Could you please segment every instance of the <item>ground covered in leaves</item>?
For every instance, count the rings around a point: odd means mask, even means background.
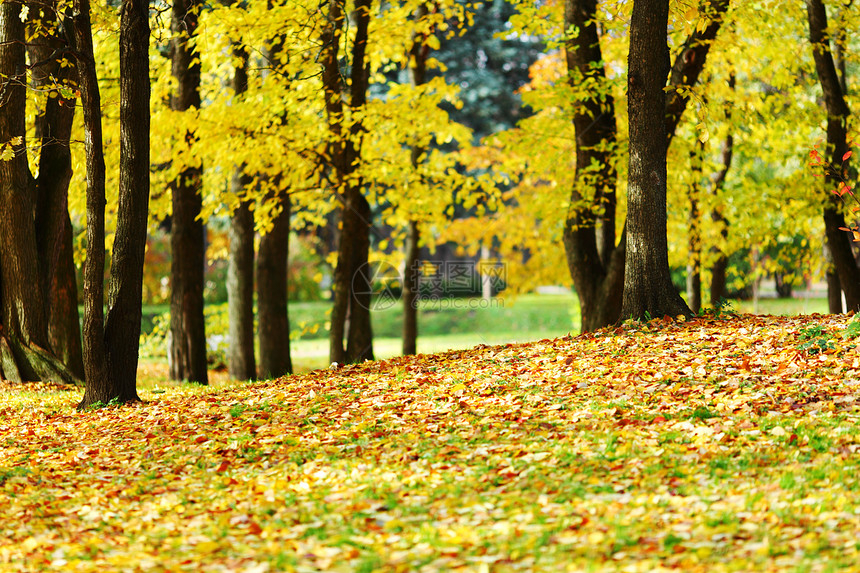
[[[74,412],[79,392],[0,388],[0,570],[378,571],[781,570],[815,571],[857,567],[860,562],[860,362],[858,325],[846,316],[739,317],[633,323],[591,335],[375,362],[265,382],[142,392],[143,404]]]

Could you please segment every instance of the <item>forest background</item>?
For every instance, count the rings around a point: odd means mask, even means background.
[[[3,240],[3,376],[10,378],[85,378],[77,306],[96,282],[106,284],[114,303],[126,292],[101,272],[89,284],[82,270],[97,244],[85,220],[99,203],[86,176],[96,116],[102,137],[106,251],[121,245],[122,216],[143,212],[147,219],[146,261],[138,280],[141,298],[149,304],[171,303],[161,332],[169,337],[171,378],[207,382],[207,338],[224,333],[231,376],[244,379],[291,372],[289,319],[286,301],[332,297],[334,307],[325,320],[331,362],[359,361],[374,356],[370,313],[376,293],[393,287],[403,299],[404,353],[415,353],[418,274],[423,261],[474,261],[473,295],[486,286],[479,270],[503,267],[505,294],[528,293],[543,285],[574,285],[581,307],[581,329],[590,331],[619,319],[624,259],[628,145],[626,98],[632,2],[410,2],[378,4],[361,0],[310,5],[304,2],[184,3],[138,7],[137,37],[148,72],[136,76],[121,67],[122,49],[130,50],[131,5],[3,3],[0,59],[6,94],[0,136],[5,208],[36,213],[29,231],[6,212]],[[729,297],[750,295],[765,275],[774,277],[780,293],[826,278],[831,312],[857,308],[857,281],[837,274],[826,248],[837,242],[854,258],[839,201],[852,195],[848,148],[860,11],[851,1],[831,2],[827,22],[823,2],[670,2],[668,45],[673,64],[667,86],[667,257],[673,280],[694,313],[703,306],[702,283],[713,307]],[[149,88],[145,209],[124,209],[122,173],[124,78]],[[204,306],[230,299],[228,318],[205,320]],[[14,246],[33,244],[31,276]],[[25,303],[27,284],[40,284],[41,300]],[[383,263],[399,270],[396,282],[379,273]],[[838,99],[827,74],[826,55],[838,81]]]

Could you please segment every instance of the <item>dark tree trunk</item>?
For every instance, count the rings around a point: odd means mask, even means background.
[[[826,260],[827,267],[826,276],[827,290],[828,312],[834,314],[840,314],[844,312],[842,295],[842,291],[838,275],[835,271],[829,251],[829,248],[825,247],[827,250]]]
[[[793,291],[793,287],[791,283],[785,281],[785,276],[781,273],[774,273],[775,288],[778,298],[791,298]]]
[[[148,3],[137,0],[124,0],[121,6],[120,39],[120,174],[116,232],[112,254],[108,308],[105,324],[105,345],[109,375],[104,385],[95,382],[88,383],[79,409],[99,402],[107,403],[114,399],[121,402],[137,401],[136,384],[141,318],[143,268],[146,238],[149,196],[149,133],[150,129],[149,38]]]
[[[342,201],[340,233],[337,258],[332,287],[334,300],[331,319],[330,342],[330,361],[339,363],[358,362],[373,358],[371,321],[370,316],[370,269],[367,265],[372,221],[370,207],[362,192],[362,182],[351,177],[360,159],[360,140],[363,128],[359,122],[352,122],[349,137],[343,138],[343,116],[342,93],[344,89],[338,65],[338,45],[344,22],[343,4],[341,0],[333,0],[330,4],[327,24],[322,35],[323,47],[323,82],[331,141],[330,152]],[[349,107],[357,111],[365,105],[369,77],[366,53],[371,0],[358,0],[351,19],[355,28],[349,89]],[[344,349],[344,334],[348,340]]]
[[[628,60],[628,85],[629,141],[630,154],[628,184],[627,242],[622,317],[639,318],[684,315],[689,316],[691,312],[672,284],[668,262],[666,210],[667,169],[666,164],[666,151],[668,140],[665,121],[666,99],[664,89],[670,68],[667,41],[668,0],[634,0],[630,30],[630,48]]]
[[[701,273],[701,244],[700,221],[699,202],[697,196],[690,196],[690,203],[688,245],[689,253],[687,265],[686,281],[687,303],[692,313],[697,313],[701,310],[702,296]]]
[[[254,351],[254,218],[250,203],[245,197],[245,190],[252,180],[244,171],[244,166],[237,166],[231,182],[231,190],[239,199],[239,203],[232,215],[229,235],[230,245],[227,281],[229,328],[228,366],[230,376],[236,379],[249,380],[256,378],[256,365]],[[233,88],[237,101],[247,90],[248,85],[247,62],[247,53],[239,44],[234,44],[233,54],[241,63],[234,69]]]
[[[89,0],[75,0],[74,6],[76,42],[80,56],[79,65],[79,83],[83,113],[86,149],[87,211],[87,255],[84,272],[84,362],[87,393],[92,394],[91,390],[109,388],[111,384],[105,345],[104,314],[105,224],[105,209],[106,203],[105,182],[106,172],[103,151],[103,142],[101,120],[101,103],[93,47]],[[84,401],[98,402],[92,396],[87,395]]]
[[[827,153],[831,154],[829,159],[830,167],[825,175],[829,198],[823,214],[827,239],[841,287],[844,293],[848,310],[860,311],[860,274],[851,244],[850,234],[840,230],[840,227],[847,227],[839,199],[828,191],[835,190],[847,172],[848,164],[842,158],[849,149],[847,142],[847,122],[850,114],[830,49],[826,9],[821,0],[806,0],[809,28],[809,37],[812,45],[815,64],[824,97],[827,114]]]
[[[693,313],[698,313],[701,308],[702,297],[701,278],[701,214],[700,209],[702,166],[704,145],[698,140],[695,149],[690,155],[692,181],[688,189],[689,212],[688,217],[688,256],[686,278],[687,303]]]
[[[254,219],[249,203],[243,199],[232,214],[229,235],[230,244],[227,280],[229,327],[228,367],[230,376],[240,380],[251,380],[256,378],[256,366],[254,348]],[[231,184],[234,192],[245,188],[251,179],[242,172],[242,167],[238,167]]]
[[[345,222],[346,202],[346,195],[340,187],[340,182],[347,170],[346,153],[343,129],[343,112],[342,85],[339,66],[339,49],[344,21],[344,0],[330,0],[327,21],[321,33],[322,55],[322,78],[328,127],[331,138],[329,144],[329,155],[338,187],[334,190],[341,202],[338,212],[340,220]],[[343,241],[344,233],[342,229],[337,234],[339,256],[333,273],[332,288],[333,304],[330,325],[330,361],[342,364],[346,362],[346,354],[344,340],[349,303],[349,293],[348,272],[341,260],[340,250],[344,247]]]
[[[353,205],[345,219],[343,228],[354,230],[350,235],[342,235],[341,240],[347,240],[351,265],[350,295],[346,352],[347,362],[358,363],[368,360],[373,360],[372,331],[370,311],[372,303],[372,280],[371,267],[368,263],[370,244],[370,229],[372,218],[370,207],[359,186],[350,189],[351,200],[347,205]],[[350,219],[350,225],[345,223]]]
[[[285,194],[280,198],[281,212],[276,215],[271,230],[261,237],[257,262],[258,320],[260,352],[260,377],[266,379],[279,377],[292,372],[287,290],[289,240],[291,205],[289,196]]]
[[[728,235],[729,222],[725,217],[723,208],[719,204],[711,210],[711,219],[720,226],[721,245],[710,250],[718,256],[711,269],[710,303],[712,308],[719,309],[728,297],[726,278],[728,263],[728,257],[724,251]],[[723,188],[729,170],[732,162],[734,146],[734,138],[730,132],[722,143],[720,169],[713,176],[711,180],[711,193],[716,197]],[[728,102],[726,109],[726,120],[730,123],[733,102]],[[729,76],[729,87],[734,91],[736,82],[734,72]]]
[[[402,287],[403,310],[402,355],[412,355],[417,353],[418,320],[419,276],[418,268],[420,253],[419,243],[420,239],[420,232],[417,220],[411,220],[408,224],[405,247],[404,276]],[[426,64],[429,53],[429,47],[426,42],[426,35],[413,33],[410,55],[410,78],[413,86],[423,85],[426,81]],[[418,6],[413,15],[415,21],[419,22],[428,16],[428,8],[425,2]],[[424,149],[418,146],[413,146],[411,153],[411,161],[413,168],[417,169],[420,157]]]
[[[75,108],[75,100],[66,98],[52,87],[54,80],[63,85],[74,83],[77,77],[76,65],[59,65],[65,54],[67,64],[72,64],[71,56],[67,54],[67,47],[74,47],[74,38],[49,35],[30,47],[31,56],[35,62],[49,62],[37,68],[41,73],[34,73],[34,82],[37,89],[51,90],[44,109],[37,119],[36,133],[40,140],[39,176],[36,180],[36,212],[35,223],[40,274],[40,285],[47,304],[48,339],[53,352],[75,376],[83,379],[84,374],[76,274],[73,255],[72,227],[68,212],[68,190],[72,172],[69,144]],[[42,19],[55,21],[58,29],[60,18],[53,3],[42,5]]]
[[[171,261],[171,359],[170,375],[172,379],[208,384],[204,309],[205,231],[203,223],[199,218],[202,207],[201,185],[202,169],[197,166],[185,166],[172,184]],[[171,107],[178,112],[200,107],[200,63],[193,51],[198,21],[199,6],[195,0],[178,0],[173,3],[172,20],[172,72],[178,83],[176,92],[171,99]],[[193,145],[195,138],[194,132],[186,132],[183,137]]]
[[[419,294],[418,290],[420,278],[419,271],[420,254],[419,243],[419,230],[418,223],[413,220],[409,224],[406,240],[404,271],[404,279],[402,287],[403,308],[404,312],[402,340],[402,355],[412,355],[417,353],[418,322],[417,318]]]
[[[576,181],[571,192],[571,200],[563,235],[567,263],[580,304],[581,330],[587,332],[616,322],[620,315],[623,284],[625,240],[615,246],[616,174],[611,156],[616,137],[616,125],[613,99],[610,94],[595,94],[580,101],[573,119],[576,136]],[[580,31],[566,42],[566,58],[569,83],[575,87],[585,81],[595,81],[599,86],[605,84],[605,74],[596,23],[597,0],[565,0],[565,27]],[[593,164],[601,165],[601,169],[595,173],[585,170]]]
[[[51,353],[44,295],[40,287],[37,243],[34,221],[35,199],[27,161],[25,135],[26,101],[26,71],[24,26],[20,17],[22,2],[9,1],[0,4],[0,142],[9,145],[14,155],[10,160],[0,161],[0,325],[0,378],[19,381],[52,380],[72,383],[80,381]]]

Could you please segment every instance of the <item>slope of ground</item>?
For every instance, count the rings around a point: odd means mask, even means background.
[[[860,564],[860,424],[860,357],[853,337],[860,327],[845,316],[770,317],[747,316],[635,323],[590,335],[374,362],[264,382],[141,392],[144,404],[74,413],[77,391],[3,388],[0,404],[0,570],[409,571],[630,571],[831,570]]]

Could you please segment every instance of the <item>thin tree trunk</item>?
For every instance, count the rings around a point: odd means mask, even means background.
[[[669,83],[671,87],[693,86],[697,83],[698,79],[706,64],[711,45],[722,25],[724,16],[730,6],[730,0],[715,0],[710,3],[700,3],[700,9],[706,13],[699,18],[707,18],[707,25],[701,29],[697,26],[695,30],[686,41],[672,66],[669,78]],[[670,143],[677,130],[677,127],[689,101],[689,92],[673,89],[665,93],[665,118],[667,139]]]
[[[85,401],[97,401],[104,398],[106,404],[110,399],[106,394],[96,399],[92,394],[99,389],[111,388],[105,343],[104,316],[105,221],[106,200],[105,185],[106,172],[104,159],[101,117],[101,103],[93,47],[89,0],[75,0],[74,6],[76,43],[80,54],[79,69],[79,82],[84,123],[86,148],[87,210],[87,256],[84,271],[84,363],[87,386]]]
[[[842,159],[848,150],[847,137],[847,122],[850,114],[830,49],[826,9],[821,0],[806,0],[809,28],[809,36],[817,72],[822,89],[827,113],[827,152],[831,154],[829,161],[831,166],[824,175],[828,190],[836,189],[848,167],[848,161]],[[860,310],[860,274],[853,251],[849,233],[841,231],[839,227],[847,227],[838,198],[828,191],[828,202],[824,209],[823,215],[827,239],[841,287],[845,295],[848,310]]]
[[[563,236],[567,263],[580,304],[581,330],[587,332],[614,323],[620,316],[625,244],[623,238],[616,248],[615,240],[616,174],[611,155],[616,138],[616,127],[613,97],[608,93],[595,93],[577,105],[573,121],[576,135],[576,180],[573,188]],[[575,87],[581,83],[590,80],[601,86],[605,84],[605,74],[596,23],[597,9],[596,0],[565,0],[565,28],[578,30],[578,34],[568,39],[565,49],[569,83]],[[600,170],[592,174],[588,168],[593,164],[600,165]],[[582,205],[589,196],[593,198],[589,205]]]
[[[120,174],[116,232],[112,254],[108,308],[105,324],[105,345],[109,375],[104,387],[96,382],[88,383],[82,400],[78,407],[83,408],[98,402],[107,403],[114,399],[121,402],[138,401],[136,386],[141,318],[143,268],[146,240],[149,194],[149,132],[150,128],[149,37],[148,3],[140,0],[123,0],[121,7],[120,36]]]
[[[408,225],[405,248],[404,277],[402,288],[403,310],[402,355],[412,355],[417,353],[419,280],[420,234],[419,226],[417,220],[410,220]],[[413,86],[423,85],[426,81],[426,63],[429,53],[429,47],[426,42],[426,36],[413,33],[410,55],[410,78]],[[428,8],[426,3],[421,3],[412,15],[415,22],[419,22],[428,16]],[[420,157],[424,149],[418,146],[413,146],[411,153],[411,161],[413,169],[417,169]]]
[[[328,22],[323,34],[323,80],[330,134],[332,138],[331,153],[333,166],[337,172],[337,180],[343,192],[342,220],[337,259],[333,282],[334,301],[331,319],[330,344],[330,361],[335,362],[358,362],[373,358],[372,335],[370,314],[371,290],[368,260],[372,219],[369,204],[362,193],[363,183],[352,176],[360,159],[360,140],[363,128],[360,122],[353,121],[348,139],[343,139],[343,109],[341,98],[343,86],[338,67],[337,48],[344,20],[343,8],[341,0],[333,0],[330,5]],[[358,0],[351,19],[355,27],[349,90],[351,110],[360,110],[366,102],[369,66],[366,55],[371,0]],[[348,341],[344,349],[344,333]]]
[[[676,291],[671,281],[668,262],[666,211],[667,168],[666,163],[667,136],[665,119],[666,99],[664,89],[670,68],[667,42],[668,0],[634,0],[630,31],[630,49],[628,63],[629,146],[630,150],[628,188],[627,245],[622,316],[636,318],[690,315],[690,310]]]
[[[258,321],[260,352],[260,377],[266,379],[279,377],[292,372],[287,292],[288,262],[291,204],[289,196],[285,194],[280,200],[283,209],[275,217],[271,230],[260,238],[257,267],[258,311]]]
[[[254,350],[254,218],[250,202],[245,196],[245,190],[252,180],[244,171],[244,165],[237,166],[231,182],[231,192],[239,198],[239,203],[232,215],[229,233],[230,245],[227,281],[229,328],[228,368],[231,377],[242,380],[256,379],[256,366]],[[247,53],[239,44],[234,44],[233,54],[241,63],[234,69],[233,88],[237,100],[248,90]]]
[[[202,169],[197,166],[185,166],[172,184],[171,265],[171,359],[170,377],[175,380],[185,380],[204,384],[208,384],[207,355],[203,297],[205,261],[205,227],[199,217],[202,207],[201,185],[202,181]],[[193,52],[200,6],[195,0],[176,0],[173,5],[172,17],[173,49],[172,72],[178,83],[176,92],[171,99],[172,110],[183,111],[200,108],[200,60]],[[191,130],[183,135],[192,145],[196,137]]]
[[[702,297],[701,278],[701,215],[700,208],[702,167],[703,155],[705,151],[703,142],[697,140],[695,148],[690,155],[692,181],[688,189],[689,212],[688,217],[688,255],[686,279],[687,303],[693,313],[698,313],[701,308]]]
[[[717,258],[711,269],[710,303],[712,308],[718,309],[728,297],[726,278],[728,263],[728,258],[724,250],[728,235],[729,222],[724,215],[724,211],[719,204],[711,210],[711,220],[720,225],[721,246],[712,248],[712,253],[717,253]],[[722,189],[732,162],[734,146],[734,136],[729,132],[723,142],[721,150],[721,169],[715,173],[711,180],[711,193],[716,197]],[[729,80],[729,86],[733,91],[735,87],[735,75],[731,74]],[[730,124],[731,114],[731,103],[727,107],[727,120]]]
[[[420,275],[419,267],[420,259],[419,237],[420,233],[417,221],[409,221],[406,242],[404,269],[404,279],[402,287],[403,308],[404,314],[402,340],[402,355],[408,355],[417,354],[418,320],[418,310]]]
[[[321,33],[322,53],[322,78],[328,127],[330,136],[329,151],[331,163],[338,186],[335,191],[341,201],[338,218],[345,223],[346,202],[346,193],[340,186],[347,169],[343,124],[343,110],[342,87],[339,65],[339,51],[344,19],[344,0],[330,0],[327,21]],[[347,316],[349,309],[349,273],[346,268],[340,252],[344,247],[344,232],[341,227],[338,237],[338,259],[333,272],[332,285],[332,296],[333,302],[330,325],[330,362],[342,364],[346,362],[346,352],[344,342]]]

